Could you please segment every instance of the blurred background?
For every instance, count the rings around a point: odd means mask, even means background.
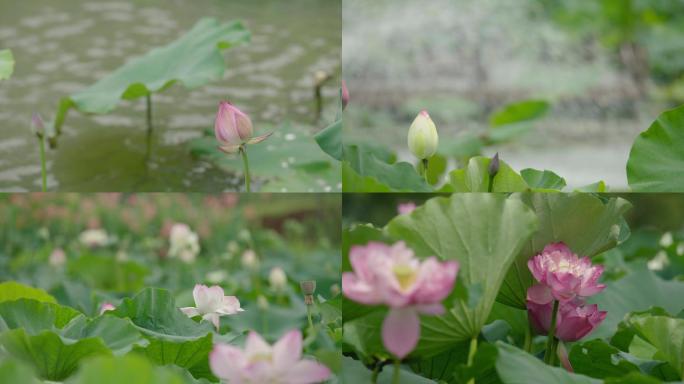
[[[97,314],[105,301],[118,306],[121,299],[149,286],[168,289],[174,296],[179,307],[194,306],[192,291],[195,284],[222,285],[227,295],[236,295],[246,312],[221,320],[234,332],[255,329],[270,338],[279,337],[283,331],[304,326],[306,322],[306,311],[299,283],[305,280],[316,280],[316,294],[320,303],[339,294],[340,264],[340,215],[341,197],[336,194],[257,194],[253,195],[225,194],[220,195],[182,194],[16,194],[0,196],[0,282],[9,280],[44,289],[57,298],[60,304],[70,306],[90,316]]]
[[[252,34],[251,43],[225,51],[226,70],[223,80],[189,91],[179,84],[153,96],[154,136],[150,173],[142,165],[146,154],[145,99],[122,102],[114,112],[104,115],[86,116],[75,111],[70,113],[57,151],[48,152],[48,187],[65,191],[223,191],[239,184],[239,177],[229,177],[210,163],[193,157],[183,143],[201,136],[204,130],[212,129],[219,100],[230,100],[251,116],[257,133],[263,133],[287,120],[303,132],[314,133],[328,123],[315,123],[314,74],[321,70],[332,76],[322,89],[325,121],[330,122],[336,111],[339,91],[341,24],[341,0],[203,0],[199,1],[171,0],[96,1],[70,0],[51,2],[40,0],[0,0],[0,47],[12,49],[16,62],[14,75],[0,84],[0,191],[40,191],[40,156],[30,126],[32,112],[39,112],[48,122],[53,119],[61,98],[85,88],[130,60],[156,47],[168,44],[189,30],[200,18],[211,17],[223,22],[241,19]]]
[[[586,1],[564,0],[434,0],[417,2],[406,0],[345,0],[343,6],[343,72],[353,101],[345,113],[345,140],[370,142],[390,147],[398,152],[401,159],[413,161],[406,148],[406,135],[411,121],[422,108],[427,109],[438,127],[441,153],[460,161],[479,152],[491,157],[496,152],[517,170],[525,168],[550,169],[566,179],[570,188],[604,180],[613,191],[627,189],[625,166],[631,144],[638,133],[646,129],[659,113],[684,102],[684,2],[667,0],[606,0]],[[495,115],[509,104],[533,100],[525,126],[509,127],[508,134],[496,135],[499,125]]]

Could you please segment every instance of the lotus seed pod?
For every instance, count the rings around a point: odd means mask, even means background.
[[[436,127],[426,110],[422,110],[414,120],[410,127],[408,135],[408,146],[411,152],[419,159],[428,159],[435,154],[438,146],[438,135]]]

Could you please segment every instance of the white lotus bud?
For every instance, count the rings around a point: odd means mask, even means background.
[[[419,159],[428,159],[436,153],[438,145],[438,135],[436,127],[426,110],[422,110],[414,120],[410,127],[408,134],[408,146],[411,152]]]
[[[269,281],[272,288],[276,291],[280,291],[284,290],[287,284],[287,278],[286,274],[282,268],[278,267],[271,268],[269,275]]]

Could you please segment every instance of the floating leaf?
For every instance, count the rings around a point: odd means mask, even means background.
[[[385,228],[393,239],[405,241],[420,257],[434,255],[443,260],[457,260],[460,264],[457,282],[471,292],[478,288],[482,291],[473,305],[469,305],[468,301],[457,297],[452,304],[447,298],[448,312],[441,316],[426,316],[421,319],[422,328],[421,339],[415,353],[434,354],[447,349],[456,342],[478,336],[488,317],[507,270],[529,238],[537,228],[537,219],[532,211],[519,200],[496,194],[455,194],[448,198],[439,197],[431,199],[408,215],[401,215],[393,219]]]
[[[512,103],[505,106],[491,115],[490,120],[490,125],[493,127],[498,127],[510,124],[533,120],[543,117],[547,112],[549,108],[549,104],[545,101],[541,100],[528,100],[520,102]]]
[[[31,299],[43,302],[56,303],[56,299],[46,292],[40,289],[25,285],[12,281],[7,281],[9,282],[0,283],[0,302],[16,300],[22,298],[27,299]]]
[[[140,290],[144,285],[144,279],[148,273],[148,269],[140,263],[131,260],[127,261],[119,261],[115,257],[87,254],[68,262],[67,268],[70,275],[87,283],[90,287],[121,292],[132,292]]]
[[[66,114],[70,108],[75,108],[82,112],[102,114],[112,111],[120,101],[134,99],[156,92],[162,91],[177,82],[182,83],[186,88],[191,89],[222,78],[225,68],[224,60],[221,50],[249,41],[250,34],[239,21],[220,24],[216,19],[206,18],[197,22],[191,30],[170,44],[150,51],[144,56],[130,61],[115,71],[84,90],[77,92],[62,100],[55,120],[56,131],[59,132]]]
[[[13,55],[11,50],[7,49],[2,49],[4,50],[0,50],[0,80],[4,79],[8,79],[12,74],[14,70],[14,65],[15,63]]]
[[[634,192],[677,192],[684,191],[684,180],[683,176],[684,164],[684,106],[678,108],[662,113],[647,130],[641,133],[635,140],[631,149],[627,165],[627,177],[629,185]]]
[[[574,344],[570,351],[569,358],[570,362],[576,373],[584,374],[592,377],[601,379],[609,377],[617,377],[622,376],[634,371],[639,372],[639,367],[632,362],[625,356],[623,352],[601,340],[592,340],[587,342]]]
[[[527,265],[527,261],[542,250],[547,244],[561,241],[567,244],[573,252],[579,255],[592,257],[615,246],[620,242],[625,240],[629,233],[622,216],[631,206],[626,200],[619,198],[611,198],[605,203],[597,196],[580,193],[565,194],[559,193],[526,193],[518,195],[536,214],[539,219],[539,229],[520,252],[508,273],[497,300],[508,305],[524,309],[527,289],[533,284],[533,279]]]

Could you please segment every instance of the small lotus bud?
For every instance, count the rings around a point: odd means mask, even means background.
[[[108,302],[105,302],[101,304],[100,311],[99,310],[100,315],[101,315],[108,311],[112,311],[116,309],[116,307],[112,304]]]
[[[271,268],[269,275],[269,281],[272,288],[277,291],[282,291],[285,287],[287,283],[287,277],[285,273],[282,268],[278,267]]]
[[[338,295],[341,291],[341,289],[339,285],[338,284],[334,284],[330,287],[331,295],[334,296]]]
[[[225,271],[219,270],[217,271],[212,271],[207,273],[206,276],[206,280],[212,284],[219,284],[223,282],[227,279],[227,275]]]
[[[325,82],[331,78],[330,74],[322,70],[319,70],[314,73],[314,78],[315,86],[317,87],[321,87]]]
[[[490,177],[494,177],[498,173],[500,165],[499,156],[498,151],[492,158],[490,162],[488,170]]]
[[[39,113],[33,113],[32,118],[32,125],[31,123],[33,133],[39,138],[43,138],[45,135],[45,125],[43,120]]]
[[[306,305],[312,305],[313,303],[313,295],[316,289],[316,281],[310,280],[312,281],[304,281],[300,282],[300,287],[305,297],[304,296],[304,301]]]
[[[438,146],[438,134],[434,123],[426,110],[422,110],[414,120],[410,127],[408,134],[408,146],[411,152],[419,159],[428,159],[435,154]]]
[[[253,250],[249,249],[244,251],[242,255],[241,262],[243,266],[244,267],[248,269],[254,270],[258,268],[258,259],[256,254]]]
[[[221,101],[219,105],[219,109],[216,116],[215,125],[215,136],[219,143],[219,147],[222,151],[230,153],[237,152],[240,146],[249,141],[253,133],[253,126],[250,117],[227,101]]]
[[[268,300],[265,296],[261,295],[260,294],[257,298],[257,305],[259,309],[264,310],[268,310],[269,308],[269,304]]]
[[[344,80],[342,80],[341,88],[341,92],[342,108],[345,109],[350,99],[350,97],[348,89]]]
[[[89,229],[82,232],[79,236],[79,241],[84,245],[91,248],[100,247],[106,246],[109,243],[110,239],[107,233],[102,229]]]
[[[397,209],[398,213],[401,215],[405,214],[409,214],[415,210],[416,208],[416,204],[412,202],[405,202],[407,203],[402,203],[398,204]]]
[[[64,265],[66,261],[66,255],[63,249],[59,248],[55,248],[51,253],[49,257],[49,264],[54,267],[58,267]]]

